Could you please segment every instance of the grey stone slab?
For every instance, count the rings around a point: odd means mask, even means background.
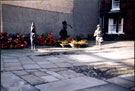
[[[122,75],[118,77],[131,81],[133,81],[134,83],[135,79],[134,81],[135,75],[133,74],[125,74],[127,75]]]
[[[68,63],[57,63],[55,64],[59,67],[71,67],[74,66]]]
[[[15,73],[17,75],[27,75],[29,73],[23,70],[21,71],[13,71],[13,73]]]
[[[30,56],[31,59],[36,62],[43,61],[48,61],[46,58],[37,56]]]
[[[117,77],[113,78],[106,80],[111,83],[113,83],[126,88],[130,88],[134,86],[134,82],[130,81]]]
[[[5,58],[4,57],[3,62],[10,62],[10,63],[12,62],[15,63],[20,61],[16,58]]]
[[[32,69],[28,70],[24,70],[29,73],[30,72],[35,72],[39,71],[35,69]]]
[[[22,66],[25,68],[23,69],[39,69],[41,67],[39,65],[35,64],[26,64]]]
[[[17,67],[8,67],[3,69],[6,71],[12,71],[19,70],[23,70],[23,67],[19,66],[15,66]]]
[[[46,69],[38,69],[43,72],[49,71]],[[54,67],[54,69],[55,69],[55,68]]]
[[[57,78],[60,79],[68,79],[65,77],[64,76],[52,71],[45,71],[49,74],[52,75]]]
[[[61,56],[60,55],[59,60],[63,60],[63,62],[69,62],[74,60],[68,59],[68,57]]]
[[[85,65],[89,65],[90,63],[85,62],[87,63],[81,62],[75,62],[71,64],[74,66],[80,66]]]
[[[55,57],[49,57],[46,59],[53,63],[58,63],[65,62],[65,61],[59,58]]]
[[[42,68],[58,68],[58,66],[54,64],[43,64],[39,66]]]
[[[30,61],[20,61],[21,64],[25,65],[30,64],[34,64],[36,62]]]
[[[7,67],[13,67],[20,66],[22,65],[18,62],[14,63],[11,63],[7,62],[9,63],[4,63],[4,66]]]
[[[1,85],[9,91],[39,91],[39,90],[25,82],[25,81],[21,79],[15,75],[11,73],[7,72],[9,73],[5,72],[3,72],[1,75]]]
[[[51,60],[59,60],[59,58],[52,56],[45,58],[50,61]]]
[[[32,75],[24,75],[22,76],[21,77],[21,78],[33,85],[42,84],[46,82],[44,81],[40,78],[36,76]]]
[[[81,89],[89,87],[98,86],[99,85],[106,84],[106,82],[93,78],[89,77],[80,77],[76,78],[64,80],[62,80],[55,82],[49,83],[35,86],[42,91],[72,91]]]
[[[19,57],[18,59],[21,61],[32,61],[29,57],[25,56],[26,57]]]
[[[70,55],[70,57],[71,59],[76,61],[79,62],[89,62],[101,60],[101,58],[93,56],[94,55],[81,54],[77,55]]]
[[[45,64],[53,64],[51,62],[47,61],[38,61],[40,62],[35,62],[40,65]]]
[[[32,61],[29,57],[21,57],[19,58],[18,58],[21,63],[24,64],[31,64],[36,62]]]
[[[129,89],[123,88],[117,85],[113,84],[107,84],[103,85],[94,87],[87,88],[79,90],[76,91],[131,91]]]
[[[52,71],[56,71],[54,72],[60,71],[69,70],[66,68],[51,68],[47,70]]]
[[[57,73],[68,78],[72,78],[84,76],[83,74],[77,73],[75,71],[69,70],[65,70],[67,71],[61,71]]]
[[[59,63],[64,62],[66,61],[56,58],[58,59],[48,59],[50,62],[55,63]]]
[[[44,72],[38,71],[34,72],[32,74],[40,77],[42,76],[46,76],[50,75]]]
[[[65,61],[71,64],[78,63],[76,62],[78,61],[74,60],[68,59],[70,60]]]
[[[60,80],[59,79],[53,76],[49,75],[50,76],[43,76],[39,78],[41,78],[48,82],[52,82]]]

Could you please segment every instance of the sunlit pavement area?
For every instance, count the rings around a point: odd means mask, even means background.
[[[88,65],[92,66],[97,67],[100,69],[104,68],[106,66],[111,67],[115,66],[114,67],[118,66],[124,68],[130,69],[134,69],[134,41],[105,41],[101,47],[101,48],[95,46],[95,41],[89,41],[89,44],[87,48],[67,48],[53,47],[37,46],[37,50],[35,51],[31,51],[30,48],[22,49],[11,49],[1,50],[1,79],[2,91],[135,91],[134,84],[134,75],[133,73],[121,75],[112,78],[106,79],[99,79],[94,77],[90,77],[86,75],[79,73],[76,72],[70,69],[68,69],[68,67],[79,66]]]

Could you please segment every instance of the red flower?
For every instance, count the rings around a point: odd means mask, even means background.
[[[27,41],[24,41],[24,44],[27,45],[28,44]]]
[[[11,49],[15,48],[12,43],[10,46]]]
[[[27,48],[27,45],[24,45],[24,48]]]

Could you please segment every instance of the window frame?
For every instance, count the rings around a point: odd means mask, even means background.
[[[119,28],[117,33],[117,29],[116,28],[117,27],[117,24],[114,24],[114,20],[115,20],[115,18],[110,18],[108,19],[108,31],[107,34],[124,34],[124,31],[123,31],[124,18],[123,17],[119,17],[120,20],[121,20],[121,24],[118,24],[118,27]],[[116,31],[112,31],[112,29]],[[118,20],[117,20],[118,21]],[[115,28],[114,27],[115,27]],[[114,28],[114,29],[113,28]]]
[[[118,10],[120,10],[120,0],[116,1],[117,0],[112,0],[112,7],[111,11]],[[118,7],[117,5],[118,3]]]

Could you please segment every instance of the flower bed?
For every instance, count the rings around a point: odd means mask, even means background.
[[[60,46],[65,47],[71,47],[69,43],[73,40],[69,37],[67,37],[66,40],[63,40],[59,39],[58,42],[60,45]]]
[[[27,41],[25,40],[25,36],[23,35],[18,34],[14,35],[8,35],[8,33],[7,32],[3,32],[1,33],[0,34],[1,44],[0,45],[2,49],[10,49],[23,48],[27,48],[28,44],[27,46]]]
[[[73,48],[77,48],[86,47],[88,43],[88,41],[86,40],[79,40],[79,41],[72,39],[68,37],[68,38],[65,39],[67,40],[58,40],[58,41],[62,47],[69,47],[69,46]]]
[[[88,43],[88,41],[86,40],[82,40],[78,41],[76,40],[72,40],[70,44],[72,47],[73,48],[77,48],[86,47]]]
[[[23,48],[27,48],[28,46],[29,44],[30,46],[30,35],[28,34],[24,35],[18,34],[8,34],[7,32],[3,32],[1,33],[0,34],[1,44],[0,45],[2,49],[14,49]],[[36,45],[42,45],[51,46],[55,45],[55,40],[52,33],[48,34],[50,33],[46,33],[46,34],[39,35],[35,35],[37,36],[36,43]]]
[[[37,38],[37,45],[42,45],[53,46],[55,44],[55,40],[52,33],[51,34],[47,33],[45,34],[39,35]]]

